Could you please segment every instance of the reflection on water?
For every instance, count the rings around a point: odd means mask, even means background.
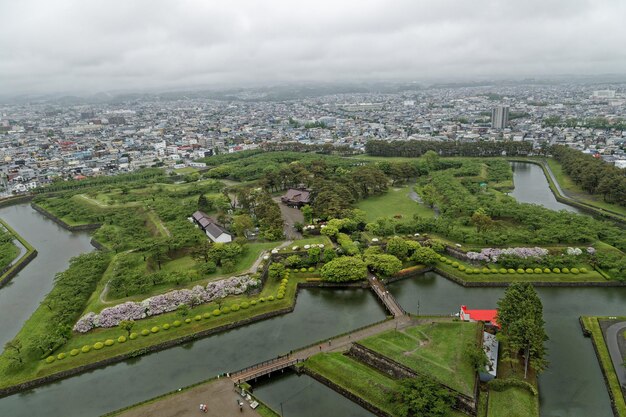
[[[520,162],[510,162],[513,171],[514,189],[510,194],[520,202],[538,204],[553,210],[565,210],[577,213],[581,213],[579,210],[571,206],[558,202],[549,187],[549,184],[541,167],[535,164]]]

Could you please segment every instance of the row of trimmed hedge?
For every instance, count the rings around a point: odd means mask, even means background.
[[[547,274],[552,273],[561,274],[559,273],[567,274],[571,273],[573,274],[586,273],[589,271],[585,268],[561,268],[563,269],[555,268],[551,269],[547,268],[528,268],[524,269],[522,268],[514,269],[500,268],[498,269],[494,267],[490,268],[485,267],[481,268],[470,268],[463,265],[456,261],[449,259],[444,256],[440,256],[438,260],[458,269],[458,270],[467,274],[525,274],[523,273],[532,274]]]
[[[124,343],[128,340],[135,340],[140,335],[145,337],[159,332],[162,330],[168,330],[172,327],[180,327],[183,323],[187,324],[204,319],[208,319],[232,312],[238,311],[241,309],[247,309],[260,303],[273,301],[284,297],[284,291],[281,292],[279,286],[279,296],[275,297],[274,296],[262,297],[257,300],[245,301],[240,304],[233,304],[229,306],[225,306],[220,309],[216,309],[211,312],[207,312],[201,315],[196,315],[192,318],[185,318],[183,321],[177,320],[171,323],[166,323],[160,326],[154,326],[149,329],[144,329],[137,333],[132,331],[128,337],[121,335],[116,340],[108,339],[103,342],[97,342],[92,345],[86,345],[79,349],[72,349],[69,353],[63,352],[56,355],[52,355],[45,358],[45,362],[49,364],[57,360],[62,360],[68,356],[75,356],[81,353],[88,353],[92,350],[99,350],[105,347],[111,346],[116,343]]]
[[[307,268],[303,267],[299,269],[297,268],[291,269],[287,268],[286,271],[289,272],[299,273],[298,272],[304,273],[309,272],[313,272],[315,271],[315,267],[311,267]]]

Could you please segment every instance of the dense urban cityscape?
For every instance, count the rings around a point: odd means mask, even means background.
[[[250,91],[233,93],[218,100],[186,97],[162,99],[156,94],[137,99],[113,99],[96,104],[63,105],[51,99],[0,107],[0,172],[2,179],[0,191],[5,195],[23,193],[55,180],[114,174],[152,166],[174,169],[204,167],[199,158],[257,148],[268,143],[296,142],[301,144],[345,146],[361,152],[367,140],[428,140],[465,142],[484,141],[529,141],[537,149],[556,144],[563,144],[594,155],[621,168],[626,168],[624,145],[626,141],[626,93],[623,86],[571,84],[559,85],[530,84],[500,87],[417,88],[394,93],[369,93],[333,94],[280,101],[265,101],[263,92]]]

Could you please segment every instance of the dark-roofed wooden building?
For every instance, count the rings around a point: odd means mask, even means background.
[[[293,207],[300,208],[305,205],[310,204],[310,192],[306,190],[302,189],[288,189],[286,194],[281,197],[281,201],[288,206]]]
[[[191,220],[195,223],[202,229],[210,240],[214,242],[224,243],[228,243],[232,241],[232,235],[229,233],[222,227],[212,218],[207,215],[201,211],[197,211],[192,214]]]

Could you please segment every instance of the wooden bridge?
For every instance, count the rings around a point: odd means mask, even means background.
[[[402,315],[393,319],[388,319],[375,324],[362,327],[344,335],[339,336],[304,347],[289,354],[280,356],[269,360],[264,361],[229,374],[230,379],[236,384],[251,381],[257,378],[270,375],[279,371],[283,372],[286,369],[294,366],[312,356],[321,352],[340,351],[344,351],[349,349],[353,342],[363,339],[387,330],[398,329],[411,325],[411,318],[407,315]]]
[[[407,315],[407,313],[397,301],[393,295],[389,292],[385,286],[377,277],[370,273],[368,273],[368,279],[371,288],[384,305],[385,307],[394,318],[398,318]]]

